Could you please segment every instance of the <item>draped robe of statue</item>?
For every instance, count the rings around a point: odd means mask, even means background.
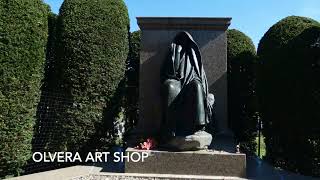
[[[208,96],[208,86],[205,72],[203,66],[199,48],[191,36],[188,32],[180,32],[174,39],[171,45],[168,59],[166,59],[162,67],[161,74],[162,95],[164,111],[163,122],[166,132],[173,136],[186,136],[203,129],[209,122],[212,112],[212,103],[207,100]]]

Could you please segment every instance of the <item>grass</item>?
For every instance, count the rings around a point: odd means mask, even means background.
[[[260,140],[261,140],[260,149],[260,158],[262,159],[266,154],[266,148],[264,140],[264,137],[261,133]],[[257,146],[256,150],[256,154],[258,157],[258,153],[259,145],[258,147],[259,143],[258,145],[259,141],[259,139],[257,136],[256,139]]]

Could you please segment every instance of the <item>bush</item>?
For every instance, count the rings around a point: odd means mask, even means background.
[[[272,162],[277,166],[307,175],[320,175],[319,153],[320,139],[319,135],[320,129],[319,122],[320,116],[319,111],[320,107],[319,92],[320,88],[319,79],[319,60],[320,54],[318,43],[319,45],[320,34],[319,23],[311,19],[302,17],[290,16],[280,21],[271,27],[261,40],[259,45],[258,52],[261,61],[258,85],[258,91],[262,114],[267,154],[266,158]]]
[[[243,33],[235,29],[227,30],[227,51],[228,73],[228,110],[229,124],[235,135],[237,142],[241,144],[242,148],[254,152],[256,144],[255,143],[257,119],[256,115],[257,109],[254,103],[256,98],[255,91],[255,77],[254,68],[256,57],[256,52],[255,47],[251,39]]]
[[[53,71],[54,69],[53,65],[54,57],[54,47],[56,34],[56,25],[57,15],[49,11],[48,18],[48,40],[46,50],[46,60],[44,68],[44,77],[41,89],[41,93],[40,100],[37,107],[36,120],[34,128],[34,133],[32,141],[32,152],[48,152],[49,150],[47,149],[49,140],[54,133],[61,134],[52,127],[55,123],[56,119],[55,115],[55,111],[59,111],[56,105],[57,103],[57,99],[62,100],[62,97],[57,97],[57,93],[51,93],[56,89],[52,84],[54,77]],[[42,171],[46,170],[50,170],[57,165],[53,163],[39,162],[34,162],[31,158],[25,168],[24,167],[25,173],[23,174],[29,174],[39,172],[40,169]],[[35,167],[42,167],[40,168],[35,168]]]
[[[141,46],[140,48],[141,35],[141,31],[139,29],[138,31],[132,32],[130,36],[130,50],[128,62],[127,75],[127,110],[128,124],[128,128],[131,128],[137,124],[138,116],[138,109],[139,87],[139,77],[140,55]]]
[[[43,68],[45,60],[45,51],[48,32],[48,24],[47,20],[48,8],[41,0],[0,0],[0,93],[0,178],[9,175],[17,175],[22,172],[21,168],[25,165],[27,160],[31,157],[31,142],[33,134],[33,128],[35,121],[36,111],[36,107],[39,100],[41,81],[43,77]]]
[[[124,77],[127,56],[128,54],[128,29],[129,21],[127,9],[122,0],[100,0],[96,1],[78,0],[65,0],[61,7],[57,23],[57,39],[56,46],[55,71],[56,83],[60,91],[72,98],[73,102],[58,114],[58,128],[63,129],[63,134],[59,135],[58,139],[63,139],[59,150],[84,152],[94,150],[101,145],[107,146],[110,141],[108,138],[112,133],[105,128],[113,129],[113,122],[109,113],[114,114],[114,97],[120,82]]]
[[[54,84],[52,84],[52,83],[54,79],[54,70],[55,50],[56,36],[57,16],[56,14],[50,12],[48,15],[48,39],[46,53],[45,73],[44,82],[42,86],[42,90],[47,91],[51,91],[55,89],[56,89]]]

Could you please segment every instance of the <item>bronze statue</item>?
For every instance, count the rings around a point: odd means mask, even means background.
[[[172,42],[168,59],[163,64],[161,73],[162,95],[164,110],[164,121],[163,123],[166,134],[171,138],[180,137],[179,143],[175,142],[174,143],[178,149],[195,149],[190,146],[181,148],[182,143],[193,135],[199,135],[200,132],[205,133],[205,127],[210,121],[212,114],[212,107],[214,99],[213,95],[208,93],[208,86],[206,77],[202,62],[199,48],[191,36],[188,32],[179,32]],[[204,136],[210,136],[210,143],[213,137],[208,133]],[[208,146],[207,141],[205,146]],[[183,140],[181,142],[181,136]]]

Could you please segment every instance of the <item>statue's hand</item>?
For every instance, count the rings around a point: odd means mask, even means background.
[[[207,97],[208,104],[212,107],[215,101],[215,98],[213,94],[209,93]]]
[[[213,113],[213,107],[215,100],[215,98],[213,94],[209,93],[207,97],[207,108],[208,116],[207,123],[209,123],[211,121]]]

